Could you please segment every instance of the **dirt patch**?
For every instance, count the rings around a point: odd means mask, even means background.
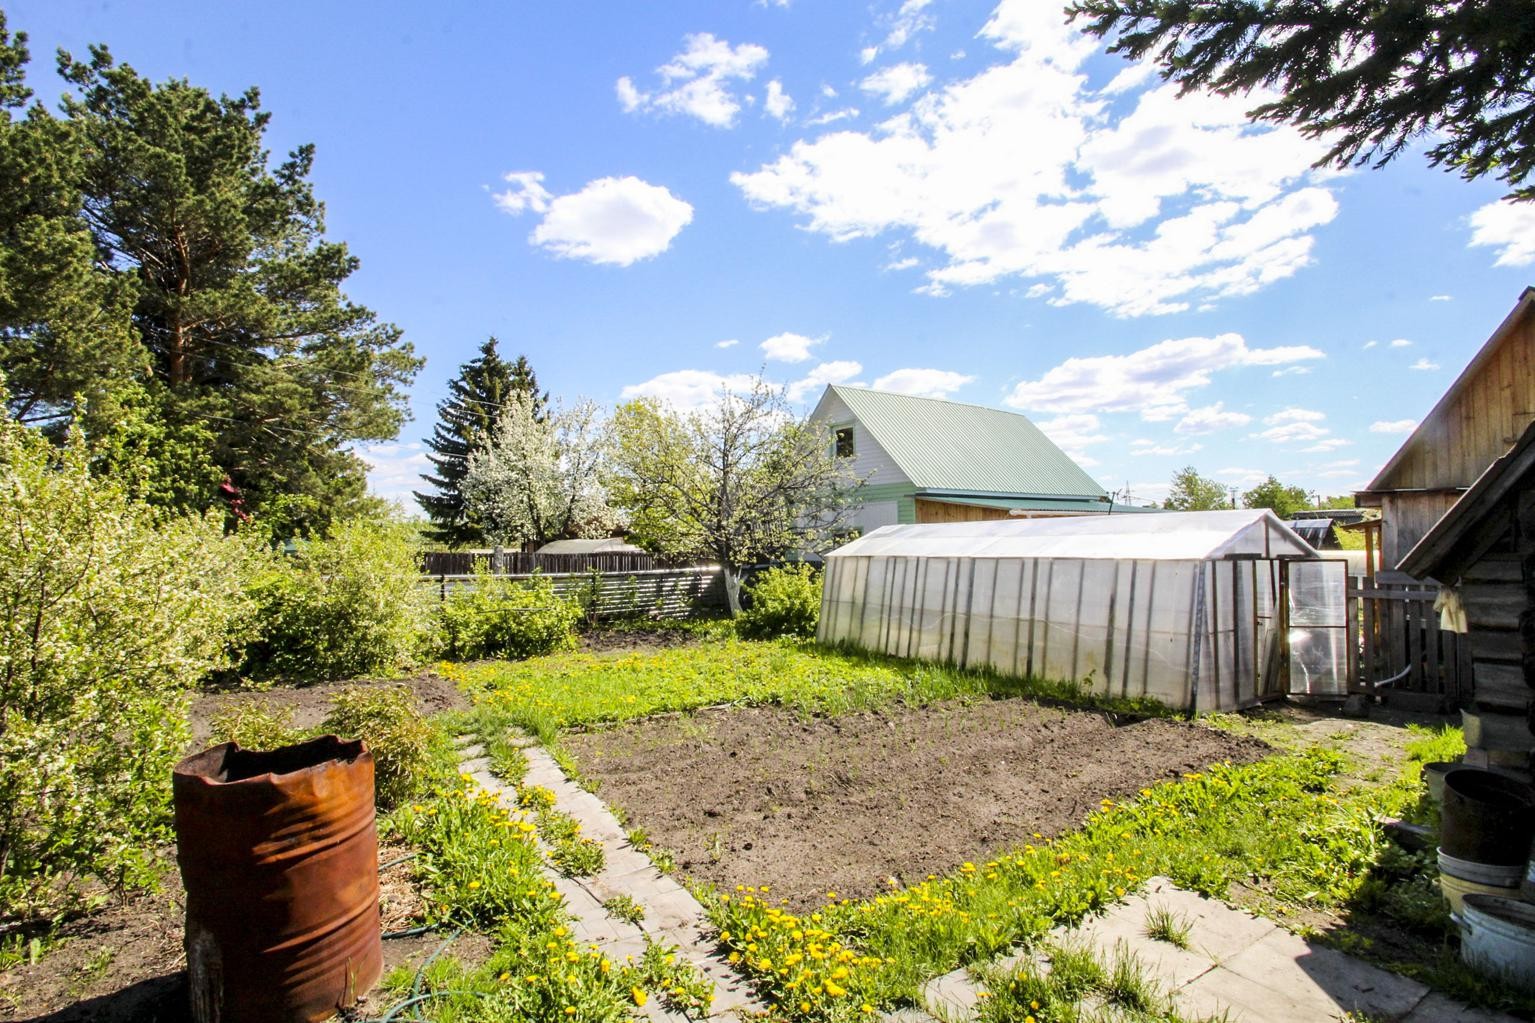
[[[595,653],[637,651],[666,649],[696,644],[699,640],[696,635],[685,630],[664,628],[644,629],[596,629],[584,632],[580,636],[580,650]]]
[[[209,694],[195,699],[189,714],[195,744],[200,748],[210,736],[212,719],[222,713],[244,706],[258,706],[269,709],[286,709],[292,713],[295,726],[304,730],[319,725],[330,712],[335,694],[343,689],[357,687],[407,687],[414,694],[418,708],[423,714],[430,715],[445,711],[468,709],[469,703],[453,682],[430,673],[424,673],[409,679],[369,679],[320,684],[297,688],[277,688]]]
[[[658,845],[673,852],[684,875],[729,889],[738,884],[771,884],[774,894],[801,908],[817,903],[828,889],[853,898],[869,896],[892,877],[905,884],[1076,826],[1105,798],[1127,797],[1148,784],[1221,761],[1252,762],[1271,750],[1260,741],[1186,723],[1154,720],[1118,726],[1105,715],[1046,707],[1022,699],[892,709],[828,718],[805,718],[777,708],[725,708],[652,719],[609,730],[569,735],[562,742],[585,776],[599,781],[602,798],[617,806]]]

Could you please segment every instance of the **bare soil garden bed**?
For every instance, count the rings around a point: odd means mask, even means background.
[[[599,783],[599,794],[660,847],[673,853],[683,875],[724,888],[764,884],[799,909],[817,903],[830,891],[853,898],[874,894],[892,878],[905,884],[1074,827],[1106,799],[1131,796],[1144,786],[1222,761],[1253,762],[1271,750],[1261,741],[1182,722],[1155,719],[1120,725],[1104,714],[1047,707],[1020,698],[970,703],[956,702],[812,719],[778,708],[727,708],[653,718],[614,728],[568,735],[562,742],[586,777]]]

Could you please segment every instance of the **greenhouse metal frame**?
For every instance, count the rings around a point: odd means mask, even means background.
[[[1075,681],[1101,695],[1150,698],[1189,712],[1236,709],[1288,693],[1343,695],[1347,673],[1346,568],[1341,561],[1325,560],[1271,512],[1262,509],[1070,517],[882,527],[827,555],[819,636],[820,642],[991,671],[1012,677]]]

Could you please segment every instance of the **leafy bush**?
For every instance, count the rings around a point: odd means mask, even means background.
[[[334,696],[332,709],[321,729],[345,738],[362,738],[375,759],[375,801],[381,809],[394,806],[423,790],[431,774],[434,755],[433,730],[416,708],[410,692],[402,687],[382,688],[348,687]]]
[[[362,517],[337,523],[320,539],[300,542],[292,557],[275,557],[252,581],[249,592],[256,606],[254,628],[257,638],[246,651],[243,669],[250,676],[308,681],[332,680],[393,671],[412,662],[417,654],[430,596],[421,588],[411,528],[401,523]]]
[[[822,592],[822,578],[808,565],[802,563],[794,566],[769,569],[756,577],[749,587],[749,604],[736,620],[740,635],[750,639],[765,639],[781,636],[813,637],[818,623]]]
[[[442,604],[441,627],[445,655],[455,659],[471,659],[494,656],[521,659],[575,647],[575,629],[583,614],[578,603],[559,597],[549,579],[536,576],[530,580],[518,582],[477,570],[474,586],[454,589]]]
[[[77,437],[56,448],[40,435],[0,415],[0,917],[50,912],[78,890],[78,882],[90,876],[118,885],[143,880],[152,845],[168,837],[170,769],[189,739],[185,721],[186,693],[210,671],[223,666],[230,628],[244,612],[240,581],[252,556],[250,543],[223,535],[220,523],[210,519],[166,518],[126,495],[120,483],[92,477],[89,453]]]
[[[242,703],[214,716],[210,723],[210,744],[234,742],[244,749],[271,750],[302,741],[306,734],[295,726],[293,712],[287,708],[268,709],[254,703]]]

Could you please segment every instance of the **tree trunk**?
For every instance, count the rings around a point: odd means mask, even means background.
[[[739,616],[741,612],[740,594],[741,582],[740,577],[731,566],[722,566],[722,573],[729,611],[732,618]]]

